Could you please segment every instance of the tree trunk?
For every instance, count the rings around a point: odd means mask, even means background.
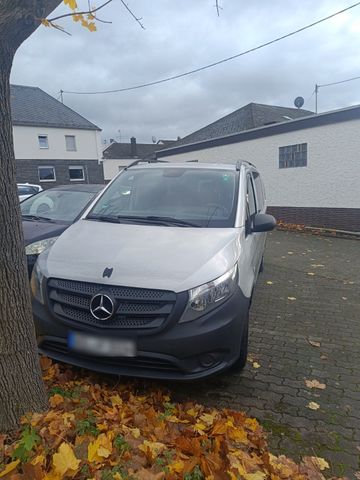
[[[15,427],[21,415],[30,411],[40,411],[47,408],[46,392],[42,381],[31,309],[29,286],[27,275],[21,219],[16,183],[10,104],[10,87],[9,80],[13,56],[12,52],[0,47],[0,190],[1,194],[0,211],[0,431],[6,431]]]

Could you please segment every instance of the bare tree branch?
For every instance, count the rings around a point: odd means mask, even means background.
[[[143,29],[145,29],[145,26],[141,23],[142,18],[138,18],[132,11],[125,2],[124,0],[120,0],[121,2],[130,14],[140,26]]]
[[[220,14],[220,9],[221,9],[223,8],[219,6],[219,0],[216,0],[216,4],[215,5],[217,11],[217,15],[219,18]]]
[[[89,14],[93,15],[98,11],[103,8],[107,5],[113,1],[111,0],[107,0],[107,1],[98,7],[93,9],[87,10],[88,11],[73,12],[48,19],[49,22],[51,23],[59,19],[65,18],[67,17],[71,17],[75,15],[84,15]]]

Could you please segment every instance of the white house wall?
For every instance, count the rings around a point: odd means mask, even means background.
[[[25,126],[15,126],[13,128],[15,155],[15,159],[56,160],[60,159],[65,160],[99,160],[101,157],[101,143],[99,131],[93,130],[72,129],[58,128],[52,128]],[[76,151],[66,151],[65,135],[75,135],[76,139]],[[43,149],[39,148],[38,135],[48,135],[48,140],[49,148]]]
[[[266,186],[268,205],[287,207],[319,207],[360,208],[360,119],[295,131],[222,146],[213,147],[191,152],[173,155],[160,158],[173,162],[182,162],[192,160],[203,162],[235,163],[239,158],[246,160],[254,164],[259,170],[263,177]],[[279,146],[307,143],[308,152],[307,161],[307,167],[289,168],[279,169]]]
[[[102,161],[104,173],[104,178],[106,181],[110,180],[116,176],[119,172],[121,168],[122,169],[130,164],[135,159],[103,159]]]

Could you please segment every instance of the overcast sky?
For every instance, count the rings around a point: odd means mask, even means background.
[[[178,74],[251,48],[317,20],[354,3],[350,0],[219,0],[222,9],[219,18],[214,7],[215,0],[128,0],[129,7],[143,20],[145,31],[132,19],[119,0],[115,0],[101,11],[101,19],[111,20],[113,24],[98,24],[98,31],[92,34],[68,19],[61,23],[73,36],[68,36],[56,30],[42,27],[20,48],[15,59],[12,75],[12,83],[37,86],[57,98],[59,90],[88,91],[124,88]],[[310,97],[316,83],[323,84],[360,75],[360,5],[351,10],[306,31],[250,54],[202,72],[167,83],[128,92],[103,95],[64,95],[64,103],[102,128],[104,139],[111,137],[126,143],[132,135],[140,142],[151,142],[153,135],[157,139],[175,139],[186,135],[251,102],[293,107],[294,98],[299,95],[305,98],[304,108],[314,110],[314,96]],[[360,103],[360,80],[341,85],[319,89],[319,112]],[[63,5],[55,13],[60,14],[68,10]],[[88,3],[83,0],[77,0],[80,7]]]

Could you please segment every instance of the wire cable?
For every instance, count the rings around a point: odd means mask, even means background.
[[[358,77],[355,77],[344,80],[339,81],[326,84],[319,84],[318,87],[326,87],[330,86],[344,83],[349,82],[351,81],[360,79],[360,76],[356,76]]]
[[[69,94],[86,95],[108,94],[113,93],[118,93],[147,87],[167,82],[187,76],[213,67],[240,57],[258,50],[304,31],[332,18],[360,5],[360,1],[354,4],[314,22],[289,33],[276,38],[272,40],[242,52],[223,59],[206,65],[186,72],[155,81],[129,87],[111,90],[83,92],[63,90],[63,93]]]

